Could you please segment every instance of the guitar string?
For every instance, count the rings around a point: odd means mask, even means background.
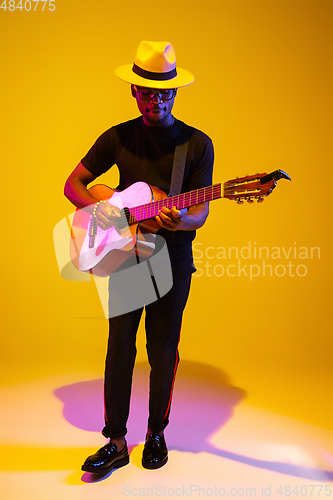
[[[233,186],[230,182],[223,183],[223,189],[221,183],[197,189],[186,193],[182,193],[174,196],[127,209],[128,216],[123,208],[121,216],[119,219],[119,223],[124,224],[125,221],[128,225],[131,225],[155,217],[164,205],[171,209],[174,205],[179,209],[190,207],[196,204],[214,200],[223,197],[227,194],[232,194]]]
[[[167,206],[168,208],[172,208],[172,206],[176,206],[180,209],[185,208],[200,203],[213,200],[221,197],[221,184],[217,184],[215,185],[202,188],[178,195],[135,207],[129,209],[130,214],[128,222],[130,225],[156,216],[163,206]]]

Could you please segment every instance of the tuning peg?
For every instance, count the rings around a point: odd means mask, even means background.
[[[257,202],[260,203],[262,203],[264,200],[264,198],[260,196],[255,197],[257,198]]]
[[[254,200],[250,197],[246,197],[246,199],[249,204],[253,204],[254,202]]]
[[[237,204],[241,204],[240,205],[244,204],[244,200],[239,199],[241,198],[236,198],[236,200]]]

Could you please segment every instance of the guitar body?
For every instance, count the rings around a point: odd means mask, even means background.
[[[104,231],[98,225],[93,247],[89,248],[89,229],[92,215],[84,209],[77,209],[73,221],[71,234],[70,253],[73,264],[79,270],[89,272],[97,276],[105,277],[115,272],[130,256],[137,255],[142,258],[150,256],[155,248],[155,233],[160,227],[154,219],[147,220],[121,228],[114,226]],[[104,185],[96,185],[90,188],[89,192],[98,200],[107,200],[110,204],[122,209],[126,207],[131,208],[167,198],[166,194],[161,190],[143,182],[137,182],[121,192]]]

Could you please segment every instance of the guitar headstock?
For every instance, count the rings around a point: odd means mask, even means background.
[[[276,186],[277,180],[283,178],[291,180],[288,174],[287,174],[281,170],[277,170],[269,174],[259,173],[254,175],[237,178],[228,181],[223,184],[224,192],[223,197],[237,201],[238,204],[243,204],[245,200],[249,203],[254,203],[255,199],[259,203],[263,202],[265,197],[269,195]]]

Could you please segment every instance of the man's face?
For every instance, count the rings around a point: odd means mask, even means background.
[[[174,99],[177,92],[175,89],[170,90],[153,89],[131,85],[132,96],[136,99],[138,108],[143,116],[143,120],[146,125],[150,126],[167,127],[172,125],[173,119],[171,112],[174,103]],[[166,100],[171,96],[172,96],[170,100]]]

